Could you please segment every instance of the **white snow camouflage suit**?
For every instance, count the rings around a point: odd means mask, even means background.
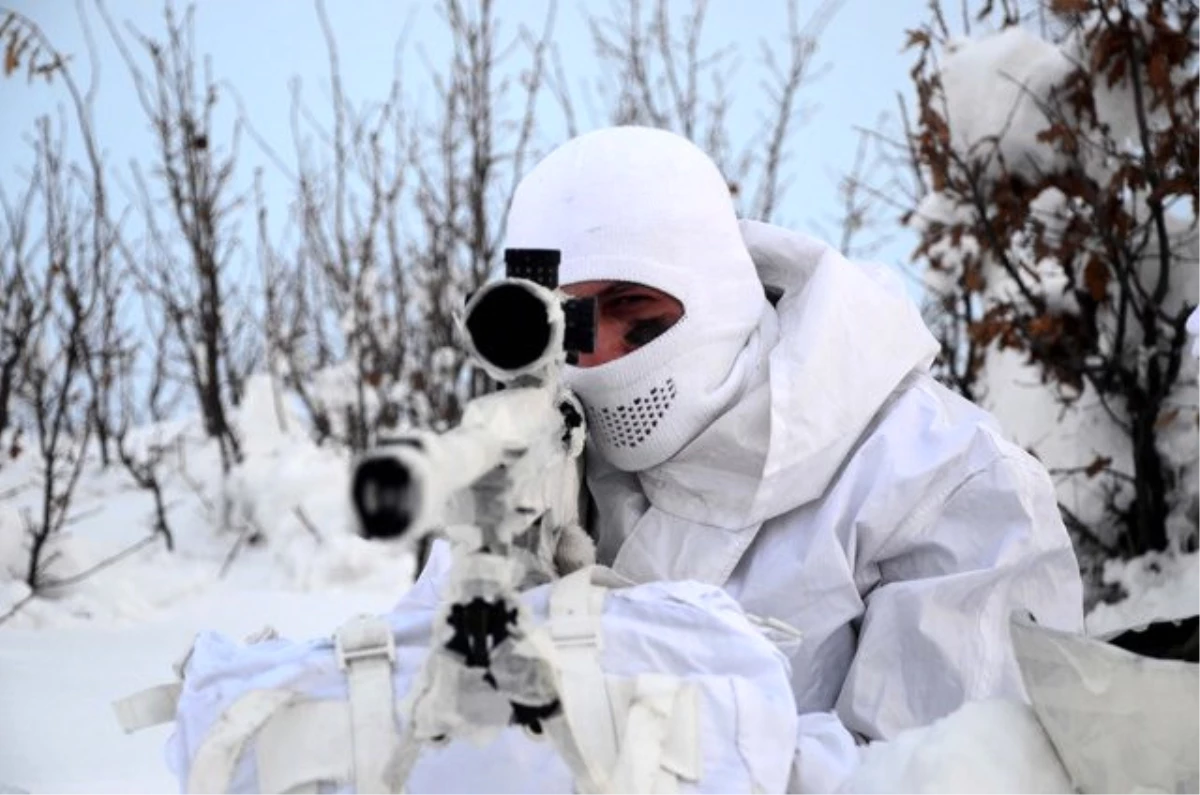
[[[567,379],[587,406],[594,433],[598,404],[626,399],[665,377],[678,383],[678,405],[667,410],[661,449],[617,450],[594,436],[588,458],[588,484],[597,505],[598,559],[633,580],[688,579],[722,586],[751,613],[778,618],[801,630],[804,638],[787,648],[799,721],[792,789],[834,790],[857,761],[856,739],[881,739],[947,715],[968,700],[1024,696],[1007,629],[1011,611],[1024,608],[1046,627],[1082,631],[1082,591],[1077,562],[1057,508],[1054,486],[1043,466],[1004,437],[989,414],[934,381],[927,369],[939,349],[912,302],[882,268],[848,261],[829,245],[777,227],[736,220],[726,184],[707,157],[682,137],[643,128],[611,128],[575,138],[548,156],[521,182],[510,211],[506,246],[561,249],[561,283],[601,279],[636,281],[668,292],[684,302],[686,320],[643,348],[597,368],[568,368]],[[774,307],[763,297],[762,282],[784,290]],[[715,367],[719,377],[706,379],[691,372]]]

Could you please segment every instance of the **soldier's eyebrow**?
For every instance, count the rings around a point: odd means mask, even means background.
[[[652,290],[655,289],[641,284],[630,282],[620,281],[612,284],[601,291],[597,297],[604,298],[615,297],[627,292],[638,290]]]

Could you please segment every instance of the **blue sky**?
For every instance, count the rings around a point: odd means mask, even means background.
[[[901,52],[906,30],[926,15],[926,0],[847,0],[822,37],[818,58],[828,71],[803,93],[803,102],[814,110],[809,122],[793,134],[792,186],[779,218],[796,227],[819,233],[837,214],[837,177],[851,167],[856,145],[855,126],[875,127],[881,112],[895,113],[897,92],[908,94],[910,54]],[[285,154],[291,151],[289,80],[298,76],[310,103],[320,108],[326,97],[327,59],[314,6],[295,0],[206,0],[197,7],[196,49],[210,56],[215,79],[231,81],[241,95],[254,126]],[[435,65],[445,62],[449,48],[432,0],[328,0],[328,12],[338,40],[347,94],[360,101],[382,98],[390,84],[397,38],[409,26],[404,64],[406,90],[414,102],[427,102],[432,93],[419,52]],[[109,163],[120,167],[148,151],[150,137],[126,71],[96,13],[86,3],[99,66],[96,118],[99,141]],[[0,182],[11,189],[16,175],[31,162],[27,139],[36,117],[64,103],[63,89],[15,76],[0,82]],[[742,73],[750,76],[759,40],[784,29],[787,8],[784,0],[711,0],[706,28],[708,44],[734,43],[746,58]],[[11,0],[5,5],[34,19],[60,49],[73,54],[77,77],[86,86],[91,72],[77,6],[65,0]],[[583,85],[597,77],[584,9],[602,15],[607,4],[559,1],[555,33],[567,72]],[[547,0],[496,0],[502,35],[512,35],[521,23],[540,28]],[[111,15],[156,35],[161,28],[161,4],[152,0],[109,0]],[[758,88],[752,84],[738,87],[732,122],[735,128],[749,128],[760,109],[753,105]],[[598,126],[603,120],[587,114],[586,91],[575,91],[583,128]],[[555,143],[562,122],[549,110],[543,120],[547,145]],[[246,167],[267,162],[247,140],[242,149]],[[890,246],[880,256],[893,262],[907,253],[907,246]],[[801,0],[803,17],[816,3]],[[282,206],[272,209],[277,217],[287,210]],[[282,193],[271,202],[286,203]],[[243,187],[249,189],[249,167]]]

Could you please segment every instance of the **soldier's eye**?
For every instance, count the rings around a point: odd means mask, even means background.
[[[625,343],[634,348],[642,347],[663,334],[674,324],[668,317],[657,317],[659,318],[646,319],[635,321],[630,327],[623,338]]]

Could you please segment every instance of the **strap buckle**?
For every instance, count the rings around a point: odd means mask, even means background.
[[[396,659],[395,639],[387,622],[377,617],[370,616],[353,619],[339,628],[335,635],[335,653],[340,671],[346,671],[353,662],[366,659],[385,658],[390,666]]]
[[[562,648],[598,647],[600,643],[599,623],[598,619],[592,616],[567,615],[553,618],[548,624],[549,633],[556,647]]]

